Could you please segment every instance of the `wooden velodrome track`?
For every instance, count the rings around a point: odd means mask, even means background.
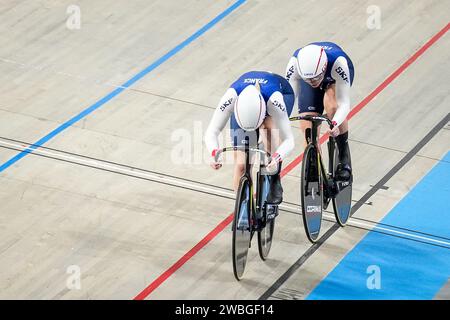
[[[450,67],[449,0],[377,1],[381,16],[379,30],[367,27],[369,1],[252,1],[211,1],[83,0],[76,2],[81,11],[81,28],[71,30],[67,25],[69,0],[5,0],[0,3],[0,227],[0,299],[304,299],[343,258],[442,158],[450,149],[448,72]],[[277,220],[274,242],[269,261],[260,262],[256,246],[252,246],[244,280],[237,283],[232,274],[230,216],[234,204],[231,183],[232,164],[228,164],[216,173],[209,168],[201,137],[222,94],[239,75],[249,70],[266,70],[283,74],[289,58],[296,48],[313,41],[326,41],[339,43],[353,59],[356,71],[352,94],[350,137],[355,179],[353,190],[355,212],[348,227],[335,229],[332,215],[328,213],[321,232],[325,237],[319,245],[311,246],[304,233],[297,205],[299,201],[299,156],[302,152],[302,137],[295,123],[296,149],[286,161],[283,181],[285,205]],[[74,268],[80,272],[79,287],[70,286]],[[448,283],[435,297],[450,298]],[[389,242],[397,234],[388,232],[383,241]],[[28,148],[32,143],[40,146],[31,155]]]

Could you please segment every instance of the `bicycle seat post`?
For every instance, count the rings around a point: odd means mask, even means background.
[[[245,139],[245,167],[246,173],[250,174],[250,149],[249,136],[246,136]]]

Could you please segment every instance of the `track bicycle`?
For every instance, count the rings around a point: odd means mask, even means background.
[[[331,129],[333,129],[333,124],[331,120],[323,116],[318,116],[307,115],[303,116],[290,117],[290,121],[306,120],[312,122],[312,128],[305,129],[305,135],[307,143],[304,153],[301,174],[301,199],[302,215],[305,229],[308,239],[313,243],[317,241],[320,233],[322,218],[322,211],[328,207],[330,201],[332,201],[336,219],[340,226],[344,227],[350,216],[352,193],[352,175],[349,181],[336,181],[335,176],[337,168],[339,156],[339,152],[334,138],[331,135],[328,140],[328,151],[329,159],[327,172],[324,166],[317,135],[317,129],[322,122],[326,122]]]
[[[244,273],[247,261],[248,251],[251,246],[252,237],[257,231],[258,237],[258,244],[259,254],[262,260],[266,260],[271,248],[275,224],[275,218],[278,213],[278,206],[268,204],[266,200],[270,190],[271,175],[266,171],[265,164],[270,162],[270,154],[260,148],[250,148],[247,142],[246,146],[227,147],[218,150],[215,156],[217,162],[220,154],[230,151],[244,151],[245,155],[245,171],[240,180],[236,196],[233,224],[232,225],[232,253],[233,271],[236,279],[241,280]],[[260,158],[258,171],[256,177],[256,193],[253,192],[254,186],[252,178],[250,158],[251,154],[259,154]]]

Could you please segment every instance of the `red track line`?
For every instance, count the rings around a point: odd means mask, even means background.
[[[414,62],[427,50],[445,34],[450,28],[450,22],[446,26],[435,35],[425,44],[412,56],[396,70],[372,92],[363,100],[359,104],[353,108],[349,114],[348,119],[350,119],[372,100],[374,98],[386,87],[404,71]]]
[[[190,250],[184,255],[174,264],[161,275],[153,282],[135,297],[134,300],[143,300],[162,283],[184,264],[186,262],[208,243],[218,234],[229,224],[233,221],[233,214],[231,214],[226,218],[209,233],[199,242]]]
[[[420,56],[450,29],[450,23],[434,36],[424,45],[412,56],[395,71],[375,89],[365,98],[356,106],[352,109],[347,118],[349,120],[356,114],[372,100],[386,87],[405,70]],[[303,157],[303,153],[302,153],[283,169],[282,173],[286,174],[289,172],[300,163]],[[329,137],[325,135],[320,138],[320,145]]]
[[[226,226],[232,222],[233,218],[233,214],[231,214],[227,217],[198,243],[162,274],[134,298],[136,300],[142,300],[147,297],[192,257],[221,232]],[[349,120],[363,108],[385,88],[411,65],[419,57],[445,34],[450,28],[450,22],[446,26],[435,35],[426,43],[412,56],[396,70],[355,107],[350,111],[348,118]],[[284,168],[281,173],[281,177],[285,175],[298,165],[301,161],[303,157],[303,153],[302,153]],[[328,137],[327,138],[327,133],[320,138],[320,144],[324,143]]]

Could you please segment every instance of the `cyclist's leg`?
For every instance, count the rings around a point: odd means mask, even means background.
[[[300,95],[298,101],[298,111],[300,115],[314,115],[314,116],[322,114],[324,109],[323,103],[324,99],[324,91],[319,88],[314,88],[302,80],[300,80]],[[312,124],[310,121],[302,120],[300,122],[300,128],[305,138],[304,141],[305,148],[307,144],[305,131],[312,128]],[[319,125],[317,135],[319,136],[320,131],[320,127]]]
[[[281,143],[279,132],[275,126],[273,122],[271,117],[267,117],[266,121],[263,123],[264,127],[266,141],[263,143],[267,146],[266,150],[270,153],[273,154]],[[281,176],[280,176],[282,165],[282,161],[280,161],[278,168],[275,174],[271,176],[271,183],[270,192],[268,196],[268,203],[276,205],[282,202],[282,195],[283,191],[281,183]],[[289,117],[293,110],[294,105],[295,97],[294,93],[290,85],[284,80],[282,80],[281,83],[283,98],[286,109],[287,115]]]
[[[350,157],[349,147],[348,142],[348,121],[347,119],[339,126],[340,134],[335,138],[339,153],[339,162],[336,175],[337,179],[342,180],[349,180],[351,176]],[[338,105],[337,104],[335,90],[335,86],[333,83],[326,91],[324,97],[324,105],[328,119],[332,119],[333,118],[337,110]]]
[[[270,116],[267,116],[264,121],[261,127],[261,137],[266,150],[268,152],[273,155],[280,143],[280,140],[278,132],[273,120]],[[270,175],[270,190],[267,199],[267,203],[275,205],[280,204],[282,200],[283,189],[282,189],[280,173],[281,169],[281,162],[276,171]]]
[[[298,102],[298,111],[300,115],[311,115],[316,116],[322,114],[324,109],[323,103],[324,91],[319,88],[314,88],[302,80],[301,81],[300,95]],[[310,169],[308,171],[309,181],[317,181],[318,177],[318,173],[319,169],[317,165],[317,161],[312,161],[310,165]],[[302,120],[300,123],[300,128],[304,137],[304,145],[306,148],[307,142],[307,130],[310,131],[312,130],[312,124],[310,121]],[[317,131],[317,137],[320,133],[320,126],[318,126]],[[318,146],[319,150],[320,152],[320,146]]]

